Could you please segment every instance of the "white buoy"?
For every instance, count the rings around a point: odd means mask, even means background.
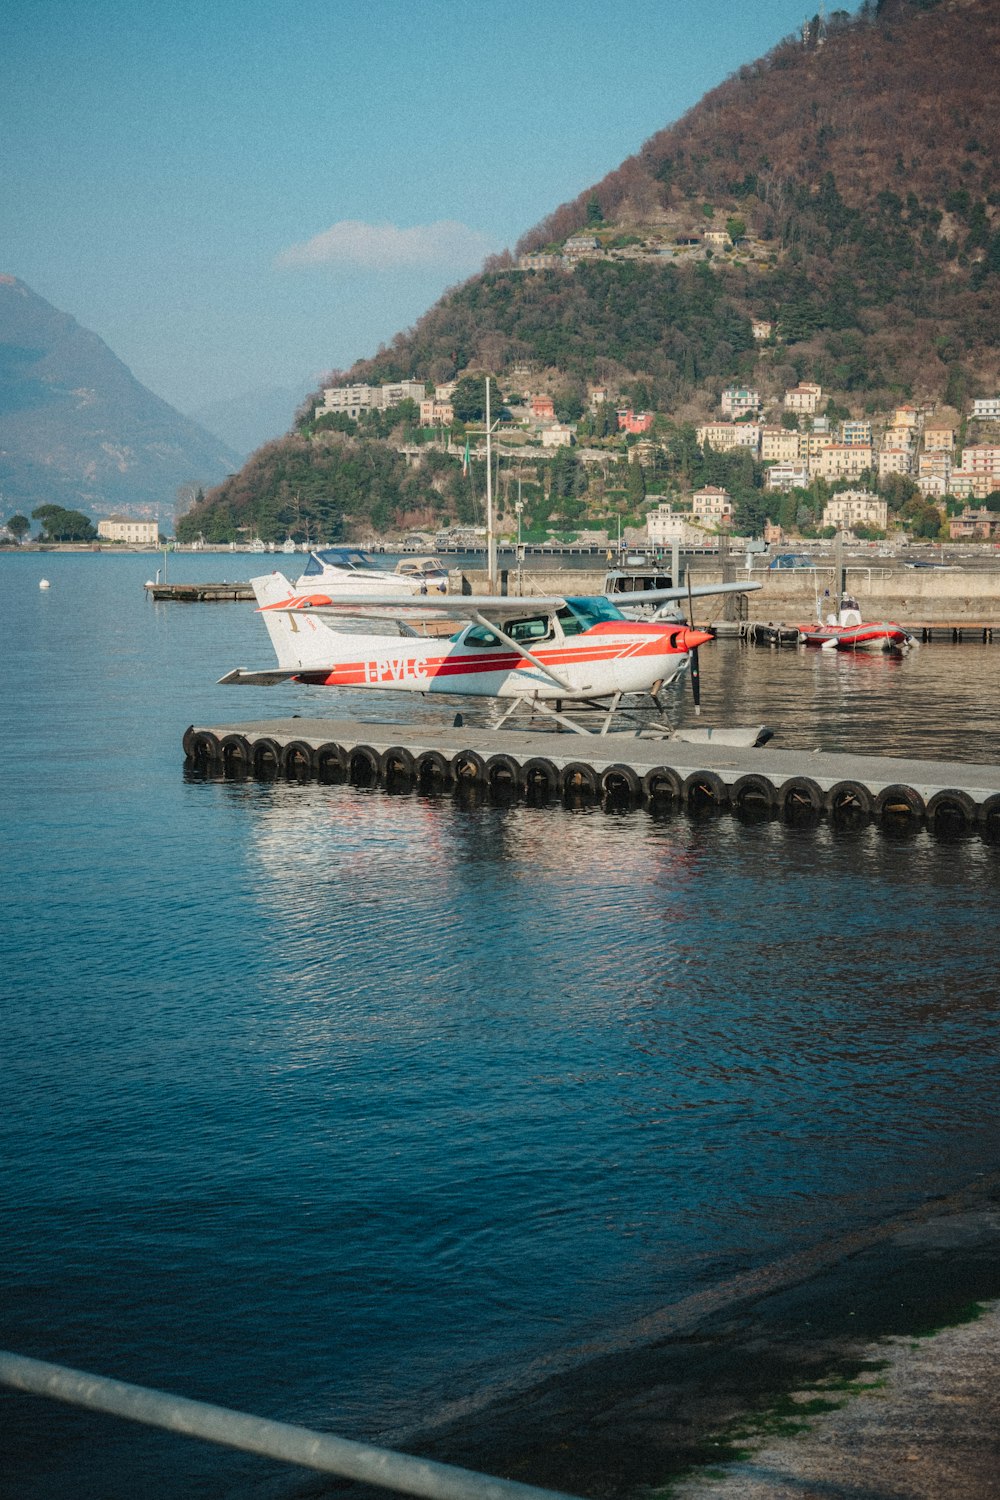
[[[44,578],[39,581],[39,589],[46,590],[50,588],[50,581]]]

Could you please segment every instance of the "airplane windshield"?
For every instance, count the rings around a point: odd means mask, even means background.
[[[558,616],[564,635],[569,636],[578,634],[599,623],[623,621],[625,618],[619,609],[603,596],[571,597],[567,596],[565,606],[558,611]]]
[[[340,549],[334,548],[312,552],[304,570],[304,576],[321,574],[325,567],[334,567],[356,572],[378,571],[376,564],[369,555],[355,549]]]

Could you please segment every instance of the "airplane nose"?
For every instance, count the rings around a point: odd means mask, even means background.
[[[715,635],[711,632],[690,627],[686,627],[672,633],[675,650],[688,653],[713,640]]]

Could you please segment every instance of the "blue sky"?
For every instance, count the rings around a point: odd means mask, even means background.
[[[740,65],[769,49],[817,7],[796,0],[526,0],[481,6],[453,0],[286,0],[25,0],[10,13],[0,54],[0,201],[4,207],[0,272],[12,274],[101,336],[145,384],[183,411],[270,385],[299,385],[367,354],[414,321],[447,287],[479,268],[484,254],[510,244],[552,209],[598,179]]]

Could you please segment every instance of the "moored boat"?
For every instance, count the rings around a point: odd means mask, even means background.
[[[338,593],[355,596],[367,593],[380,596],[397,594],[401,597],[431,593],[447,594],[448,590],[448,573],[436,558],[403,559],[394,570],[379,567],[371,555],[357,548],[342,547],[318,549],[310,552],[306,567],[294,586],[300,591],[319,592],[327,598],[335,598]]]
[[[901,626],[893,622],[864,622],[857,601],[849,595],[843,594],[837,615],[830,615],[814,624],[798,626],[801,643],[830,650],[905,653],[914,643],[914,637]]]

